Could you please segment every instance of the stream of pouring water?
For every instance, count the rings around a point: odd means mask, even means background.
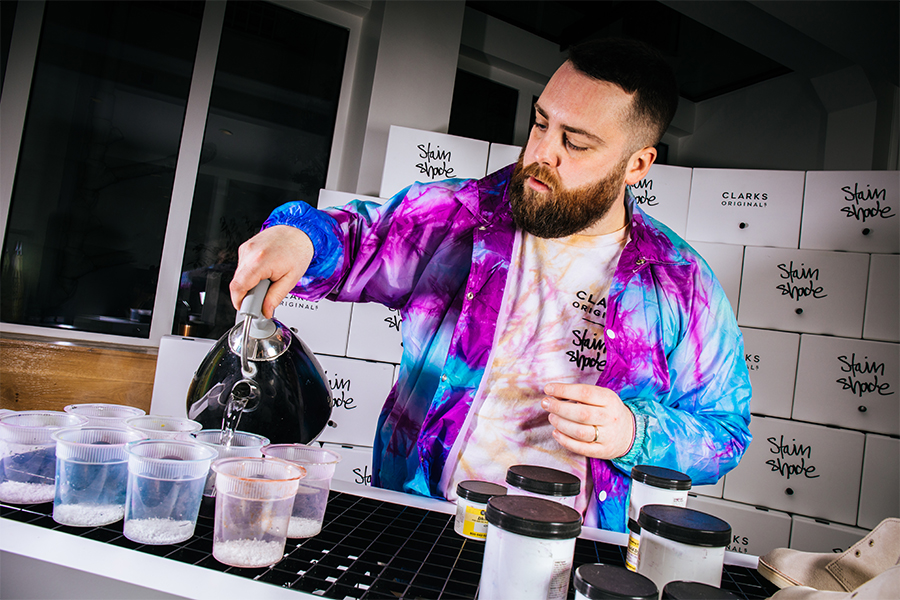
[[[256,385],[254,378],[256,374],[256,366],[249,361],[248,348],[250,340],[250,327],[253,316],[248,315],[243,322],[241,349],[241,370],[243,378],[233,386],[228,398],[222,420],[220,444],[230,448],[234,433],[238,429],[238,425],[244,409],[251,398]]]

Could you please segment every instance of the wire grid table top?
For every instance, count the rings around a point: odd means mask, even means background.
[[[268,568],[242,569],[222,564],[212,557],[213,518],[201,512],[193,537],[179,544],[154,546],[136,543],[123,536],[121,522],[99,527],[67,527],[52,521],[52,503],[18,506],[0,503],[0,517],[81,537],[257,581],[332,599],[414,598],[447,600],[476,599],[485,543],[460,536],[453,530],[454,516],[443,513],[332,490],[322,531],[313,538],[287,540],[284,559]],[[721,587],[747,600],[768,598],[778,589],[750,568],[725,565]],[[580,538],[576,542],[573,567],[594,563],[624,566],[624,547]],[[574,598],[574,589],[570,584],[568,598]]]

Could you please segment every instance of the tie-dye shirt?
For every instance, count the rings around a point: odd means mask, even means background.
[[[564,448],[552,436],[553,428],[541,403],[544,385],[551,382],[594,384],[605,365],[604,333],[606,313],[606,299],[619,257],[627,239],[628,228],[598,236],[574,235],[558,239],[543,239],[518,231],[489,364],[457,441],[451,449],[444,471],[441,488],[448,499],[455,500],[457,484],[468,479],[504,484],[508,467],[518,464],[538,465],[573,473],[582,481],[581,491],[572,501],[572,506],[583,514],[589,504],[592,487],[589,460]]]
[[[379,303],[401,311],[403,348],[399,376],[381,411],[373,451],[373,485],[426,496],[442,497],[440,483],[449,452],[459,434],[488,364],[516,233],[507,197],[512,165],[480,180],[455,180],[410,186],[382,205],[355,201],[341,208],[318,211],[299,201],[276,208],[264,226],[283,224],[299,228],[309,235],[316,250],[309,270],[293,292],[302,298]],[[695,485],[713,484],[736,465],[751,439],[748,427],[751,389],[743,351],[742,337],[729,302],[709,266],[685,241],[638,208],[629,192],[630,240],[622,252],[609,293],[605,334],[606,364],[596,383],[616,392],[635,415],[635,440],[629,453],[615,460],[590,459],[597,513],[588,520],[606,529],[625,532],[631,468],[642,463],[686,472]]]

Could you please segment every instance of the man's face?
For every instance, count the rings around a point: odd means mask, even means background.
[[[527,144],[521,156],[511,183],[510,196],[514,216],[520,228],[540,237],[560,237],[579,232],[591,234],[605,233],[619,229],[625,225],[624,188],[631,155],[627,121],[633,97],[617,86],[593,79],[579,72],[569,63],[565,63],[552,78],[536,104],[536,119]]]

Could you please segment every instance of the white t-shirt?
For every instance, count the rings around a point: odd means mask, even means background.
[[[548,414],[540,405],[544,386],[551,382],[596,384],[605,364],[604,332],[606,319],[606,298],[619,258],[628,238],[628,227],[600,237],[576,235],[558,239],[543,239],[524,233],[517,234],[508,278],[488,366],[461,432],[450,451],[441,484],[447,498],[455,501],[457,483],[467,480],[481,480],[504,484],[508,467],[515,464],[541,465],[575,474],[582,480],[582,490],[574,506],[583,514],[588,505],[592,489],[588,459],[564,449],[552,437]]]

